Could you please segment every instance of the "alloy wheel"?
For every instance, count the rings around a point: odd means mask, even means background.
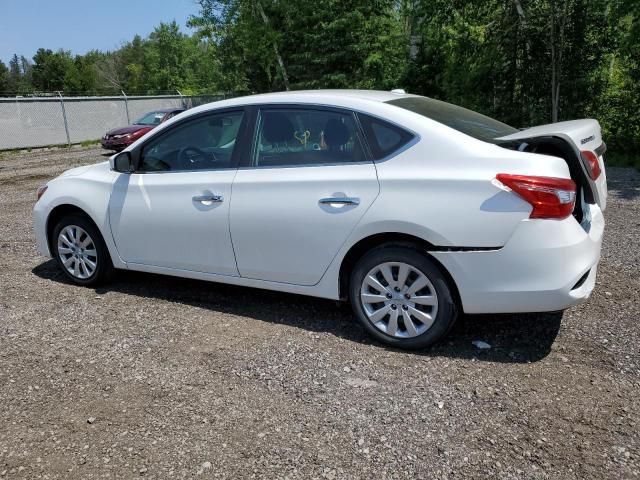
[[[75,225],[68,225],[61,230],[58,236],[57,243],[57,249],[62,264],[69,274],[78,279],[85,280],[91,277],[97,269],[98,260],[96,246],[93,240],[83,228]]]
[[[385,262],[371,269],[362,281],[360,292],[360,298],[365,313],[369,321],[379,330],[390,336],[397,338],[412,338],[423,334],[433,325],[438,311],[438,297],[434,286],[427,276],[415,267],[403,262]]]

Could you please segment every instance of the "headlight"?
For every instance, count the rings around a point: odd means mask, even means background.
[[[48,189],[48,185],[46,184],[45,184],[38,187],[37,192],[37,201],[39,200],[46,191]]]

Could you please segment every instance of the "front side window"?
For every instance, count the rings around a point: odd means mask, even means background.
[[[151,140],[142,149],[139,172],[178,171],[228,168],[232,166],[232,156],[243,116],[243,112],[229,112],[204,116],[183,124],[176,125],[157,137]]]
[[[259,116],[256,143],[254,151],[253,165],[269,167],[280,166],[307,166],[359,162],[366,160],[358,136],[355,122],[352,114],[320,109],[295,109],[262,109]]]

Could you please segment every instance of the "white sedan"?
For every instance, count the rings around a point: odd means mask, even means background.
[[[603,232],[606,187],[600,126],[596,120],[577,120],[519,130],[477,113],[447,103],[398,91],[328,90],[266,94],[226,100],[191,109],[161,125],[106,162],[72,169],[40,188],[33,215],[39,253],[54,257],[70,281],[91,287],[110,278],[115,269],[129,269],[350,301],[355,315],[368,332],[382,342],[404,348],[424,348],[445,336],[459,314],[559,311],[585,300],[594,288]]]

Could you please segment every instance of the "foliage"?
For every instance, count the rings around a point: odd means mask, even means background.
[[[146,38],[137,36],[113,52],[94,51],[73,57],[70,52],[39,49],[31,62],[15,54],[7,66],[0,62],[0,92],[19,93],[62,91],[73,94],[102,93],[152,94],[178,90],[185,94],[219,90],[257,92],[304,88],[352,88],[383,89],[400,88],[463,105],[519,127],[590,116],[599,120],[609,147],[620,158],[637,158],[640,150],[640,7],[638,0],[314,0],[197,0],[198,13],[190,17],[188,25],[195,32],[191,35],[184,34],[176,23],[161,24]]]

